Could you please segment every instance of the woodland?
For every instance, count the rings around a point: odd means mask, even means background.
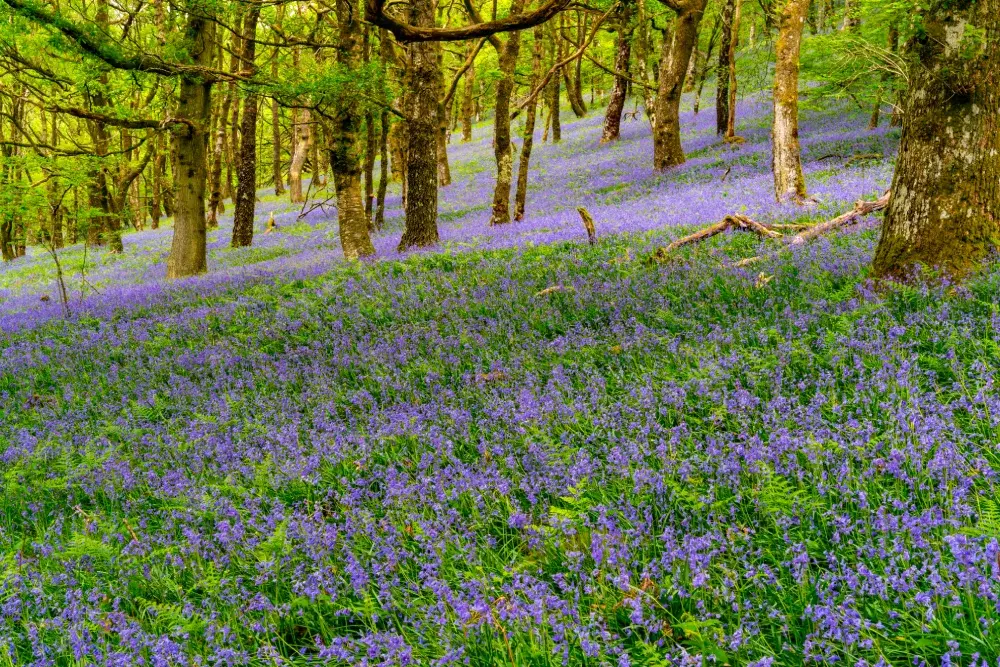
[[[0,0],[0,667],[313,665],[862,666],[996,665],[1000,658],[1000,94],[1000,0]]]

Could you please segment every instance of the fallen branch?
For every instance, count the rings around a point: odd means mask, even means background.
[[[852,210],[828,221],[814,225],[797,224],[767,224],[758,222],[744,215],[729,215],[719,222],[676,240],[664,247],[658,249],[652,256],[653,261],[663,261],[673,252],[681,247],[702,241],[732,229],[751,231],[764,238],[780,240],[788,246],[801,245],[815,238],[852,223],[874,212],[885,209],[889,202],[890,192],[887,192],[876,201],[858,201]],[[777,252],[749,258],[737,262],[732,266],[743,267],[777,254]],[[793,236],[787,236],[778,230],[800,231]]]
[[[789,245],[797,245],[802,244],[820,235],[825,234],[838,228],[857,221],[857,219],[886,208],[890,198],[890,192],[886,191],[879,199],[872,201],[858,201],[852,210],[826,222],[815,225],[793,237],[789,241]]]
[[[674,241],[654,253],[654,260],[662,260],[678,248],[702,241],[732,229],[752,231],[765,238],[777,239],[782,238],[782,234],[769,228],[765,225],[742,215],[728,215],[720,222]]]
[[[789,246],[795,246],[804,244],[817,237],[856,222],[861,218],[877,211],[885,209],[888,205],[891,193],[888,191],[875,201],[858,201],[852,210],[826,222],[815,225],[789,238],[785,243]],[[737,262],[732,266],[743,267],[776,255],[779,251],[765,255],[752,257]]]
[[[849,167],[855,163],[869,160],[882,159],[883,155],[880,153],[869,153],[865,154],[860,154],[855,156],[851,158],[845,163],[844,168]]]

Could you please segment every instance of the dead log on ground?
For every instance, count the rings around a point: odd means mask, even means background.
[[[819,236],[852,223],[865,216],[885,208],[888,204],[890,194],[888,191],[876,201],[858,201],[852,210],[828,221],[814,225],[792,224],[768,224],[757,222],[746,216],[740,215],[728,215],[721,221],[677,240],[655,251],[651,260],[658,262],[667,259],[671,253],[681,247],[702,241],[731,229],[752,231],[764,238],[779,240],[790,246],[801,245]],[[743,259],[732,266],[740,267],[754,263],[777,253]],[[793,236],[787,236],[777,230],[800,231]]]
[[[742,215],[728,215],[720,222],[676,240],[664,247],[657,250],[654,254],[654,260],[660,261],[667,258],[672,252],[681,247],[702,241],[732,229],[738,229],[748,231],[752,231],[765,238],[777,239],[783,236],[780,232],[774,231],[767,226]]]

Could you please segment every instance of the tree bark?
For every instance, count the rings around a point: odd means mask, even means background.
[[[553,143],[561,143],[560,92],[560,76],[551,77],[549,96],[551,130]],[[551,35],[552,36],[553,64],[562,60],[562,55],[561,40],[553,28]]]
[[[953,278],[962,279],[995,250],[1000,239],[1000,43],[1000,0],[956,1],[935,0],[920,13],[925,32],[912,38],[907,48],[910,60],[909,87],[904,104],[902,138],[888,206],[874,260],[875,277],[906,279],[917,265],[940,269]]]
[[[196,275],[207,270],[206,251],[205,190],[207,171],[208,130],[211,112],[211,82],[191,75],[180,77],[180,83],[176,116],[190,120],[192,124],[176,132],[174,140],[176,145],[173,173],[175,185],[174,228],[171,249],[167,259],[167,279]],[[196,66],[211,68],[215,35],[215,24],[211,16],[205,16],[199,10],[189,12],[185,29],[190,56]]]
[[[798,131],[798,104],[799,58],[802,36],[809,0],[785,0],[779,19],[773,94],[774,115],[772,129],[773,158],[772,163],[776,197],[779,202],[804,200],[807,196],[801,161]]]
[[[725,136],[728,141],[736,138],[736,113],[737,91],[736,60],[736,52],[738,47],[742,0],[736,0],[735,11],[732,20],[732,36],[728,46],[730,53],[728,60],[728,95],[729,95],[727,121]]]
[[[228,119],[228,111],[218,114],[215,121],[214,142],[208,179],[209,200],[207,224],[208,228],[218,228],[218,214],[224,211],[224,207],[222,195],[222,179],[225,138],[224,124]]]
[[[234,205],[233,227],[231,242],[231,247],[244,247],[253,244],[256,195],[257,157],[257,126],[259,110],[259,95],[250,91],[244,98],[242,118],[240,153],[237,176],[237,190]],[[261,2],[257,0],[251,4],[245,18],[242,60],[242,70],[252,77],[256,72],[256,29],[261,10]]]
[[[655,124],[653,130],[654,158],[654,170],[664,170],[684,163],[685,158],[680,139],[680,124],[679,113],[684,81],[692,51],[697,41],[699,26],[708,0],[687,0],[676,4],[679,8],[673,32],[664,42],[655,107]]]
[[[523,220],[526,204],[526,194],[529,172],[530,157],[532,151],[537,109],[537,98],[530,102],[526,110],[526,114],[522,148],[519,161],[518,176],[515,198],[515,220]],[[532,70],[531,89],[537,86],[542,74],[542,64],[543,60],[542,47],[543,33],[540,27],[535,27],[532,51]]]
[[[365,135],[364,180],[364,205],[366,218],[369,223],[369,228],[374,230],[375,187],[374,178],[374,168],[379,148],[378,144],[379,136],[375,122],[375,115],[369,111],[364,115]]]
[[[340,105],[331,125],[330,162],[337,197],[338,223],[343,254],[345,258],[350,260],[372,255],[376,252],[369,236],[369,221],[362,198],[362,158],[360,154],[358,136],[361,126],[362,116],[354,105]],[[360,22],[361,13],[353,0],[337,0],[336,7],[339,31],[336,50],[338,64],[343,71],[356,71],[362,67],[362,26]],[[373,129],[369,123],[368,132]]]
[[[309,153],[310,129],[310,110],[294,108],[292,112],[292,153],[288,177],[288,186],[291,203],[300,203],[304,201],[302,185],[302,176],[305,163]],[[299,47],[292,47],[293,67],[297,70],[299,66]]]
[[[271,116],[272,144],[272,179],[275,190],[275,197],[283,194],[285,190],[283,182],[282,169],[282,147],[280,110],[277,98],[272,98],[270,106]],[[271,65],[271,78],[276,81],[278,76],[278,47],[275,47]]]
[[[380,172],[374,219],[374,226],[380,230],[384,226],[385,202],[389,177],[389,170],[388,166],[389,158],[388,146],[390,119],[388,111],[383,111],[380,120],[380,129],[379,150]]]
[[[645,7],[645,0],[637,0],[636,53],[636,72],[638,80],[643,83],[649,83],[649,64],[650,44],[648,26],[648,17]],[[638,93],[642,96],[644,110],[651,129],[655,127],[655,98],[654,89],[643,86]]]
[[[304,201],[304,196],[302,182],[302,177],[306,161],[310,151],[311,135],[311,115],[309,109],[294,109],[293,114],[293,152],[289,169],[289,185],[290,201],[294,203],[300,203]]]
[[[437,140],[438,114],[441,96],[437,52],[440,46],[434,43],[415,43],[410,45],[410,69],[405,107],[407,143],[406,156],[406,216],[404,233],[399,244],[399,250],[404,251],[414,247],[424,247],[436,244],[439,239],[437,224],[438,188],[437,183]],[[412,26],[433,27],[435,23],[435,0],[412,0],[410,8]]]
[[[162,214],[162,182],[164,177],[163,173],[165,165],[165,155],[163,151],[161,133],[156,133],[153,138],[155,154],[152,161],[151,192],[150,208],[151,228],[155,230],[159,228],[160,220]]]
[[[500,77],[497,87],[494,127],[494,154],[497,172],[490,223],[491,226],[506,224],[510,222],[510,200],[513,165],[513,151],[510,132],[510,104],[514,86],[514,74],[520,50],[520,32],[512,32],[498,50]],[[511,11],[516,14],[520,11],[522,4],[520,0],[515,0]]]
[[[472,141],[473,123],[473,118],[475,111],[475,82],[476,78],[475,65],[474,59],[472,64],[466,72],[463,85],[463,96],[461,109],[462,127],[462,142],[465,143]],[[470,43],[469,48],[471,50],[476,48],[475,43]]]
[[[614,67],[615,71],[621,74],[615,74],[614,81],[604,121],[601,143],[605,143],[617,140],[620,134],[621,118],[626,101],[628,86],[629,67],[631,51],[631,38],[630,13],[623,12],[618,26],[616,38],[616,55]]]
[[[448,126],[450,121],[448,107],[443,100],[439,100],[437,133],[438,177],[438,187],[444,187],[451,184],[451,174],[447,151],[448,137]],[[445,90],[443,70],[443,49],[438,48],[438,90],[443,92]]]
[[[722,32],[717,72],[716,111],[716,129],[717,135],[725,135],[728,127],[730,96],[729,90],[730,84],[730,61],[735,51],[734,43],[737,7],[740,0],[726,0],[721,19]]]

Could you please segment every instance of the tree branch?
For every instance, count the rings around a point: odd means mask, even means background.
[[[516,31],[534,27],[547,21],[569,6],[572,0],[550,0],[536,10],[526,13],[513,14],[502,19],[454,28],[433,28],[417,27],[398,21],[384,13],[386,0],[366,0],[365,9],[365,18],[367,22],[392,32],[398,41],[405,43],[435,41],[458,41],[489,37],[498,33]],[[6,2],[20,2],[23,0],[2,0]]]
[[[601,26],[604,22],[617,8],[619,3],[615,2],[595,23],[590,34],[577,50],[561,61],[555,63],[545,76],[528,96],[518,104],[516,108],[511,114],[511,120],[515,119],[520,112],[522,110],[534,101],[541,92],[547,86],[553,75],[566,65],[578,58],[587,48],[596,36]]]

